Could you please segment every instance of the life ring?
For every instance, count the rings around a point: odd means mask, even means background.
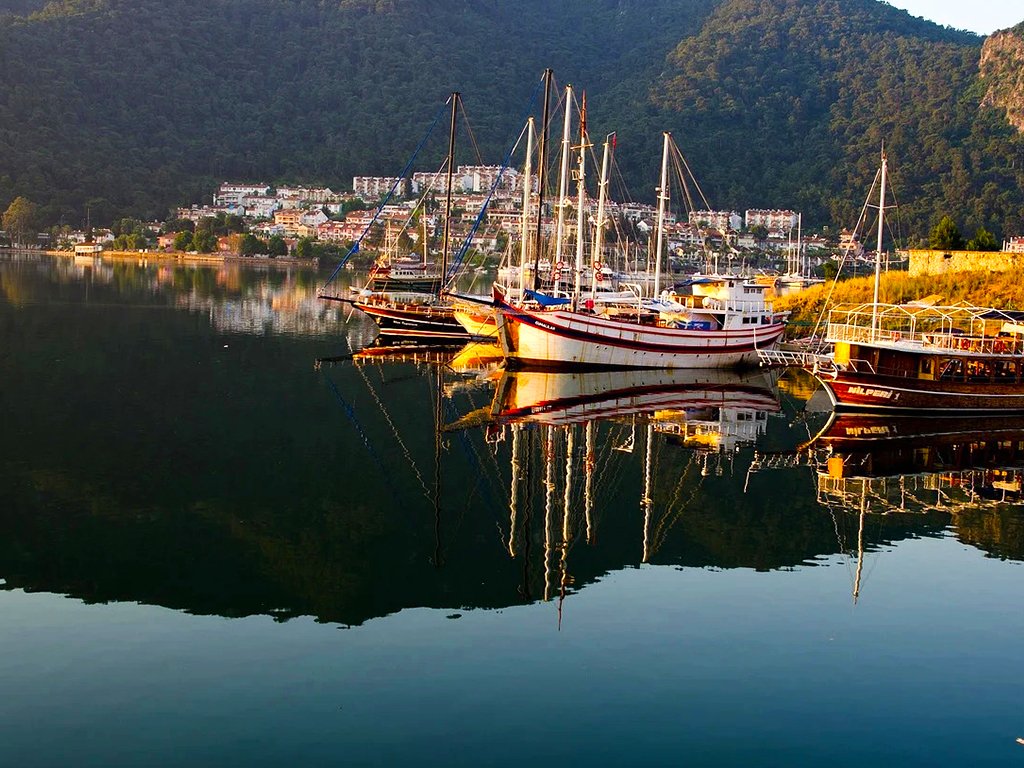
[[[966,338],[962,338],[960,342],[960,348],[963,350],[968,350],[971,344],[970,339]]]
[[[600,262],[594,262],[593,267],[594,271],[596,272],[600,272],[603,268],[604,265]]]

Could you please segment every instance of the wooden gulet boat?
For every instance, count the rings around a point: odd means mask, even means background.
[[[908,305],[869,305],[831,311],[825,338],[834,344],[833,356],[818,361],[813,369],[837,410],[881,410],[959,412],[1024,412],[1024,335],[1023,314],[967,305],[923,307]]]
[[[880,174],[879,220],[874,300],[871,304],[831,310],[824,339],[834,346],[831,355],[813,356],[805,362],[822,383],[836,410],[966,413],[1024,412],[1024,313],[975,306],[965,303],[949,306],[935,306],[921,302],[896,305],[879,303],[878,299],[887,170],[887,161],[883,150]]]
[[[674,295],[646,304],[638,299],[635,306],[598,308],[593,302],[580,302],[579,276],[571,308],[537,309],[525,302],[514,306],[496,291],[494,302],[500,314],[498,336],[509,366],[556,368],[731,368],[757,365],[759,349],[774,347],[784,333],[784,316],[775,314],[765,299],[766,286],[749,283],[739,276],[713,276],[694,283],[694,295],[677,300]],[[672,136],[665,132],[659,204],[654,294],[658,293],[668,190],[667,166]],[[586,148],[585,119],[581,115],[577,233],[584,231],[584,169]],[[577,235],[577,276],[582,267],[582,238]]]

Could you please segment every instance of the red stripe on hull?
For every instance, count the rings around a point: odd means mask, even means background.
[[[825,378],[821,379],[837,410],[902,411],[930,411],[947,413],[957,411],[980,413],[987,412],[1024,412],[1024,391],[1019,385],[1005,384],[963,383],[853,374],[843,371],[833,380]]]

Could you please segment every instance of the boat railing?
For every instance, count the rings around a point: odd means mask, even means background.
[[[925,333],[921,335],[922,344],[925,348],[946,351],[958,351],[976,354],[993,355],[1021,355],[1024,351],[1024,344],[1020,339],[1012,337],[972,336],[947,333]]]
[[[849,366],[853,371],[860,372],[867,372],[875,375],[877,372],[871,362],[867,360],[858,358],[854,358],[849,361]]]
[[[761,367],[797,367],[809,369],[813,369],[831,364],[832,358],[828,355],[807,351],[786,350],[774,348],[770,349],[758,349],[757,353]]]
[[[1017,337],[976,335],[970,335],[955,331],[921,332],[911,332],[904,329],[874,328],[855,324],[829,323],[827,338],[831,341],[888,345],[899,345],[913,344],[928,350],[956,352],[989,355],[1024,355],[1024,341]]]

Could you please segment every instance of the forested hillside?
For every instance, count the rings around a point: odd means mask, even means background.
[[[320,183],[343,189],[355,173],[395,174],[450,90],[461,90],[484,162],[497,162],[523,116],[526,103],[545,66],[554,67],[558,80],[587,88],[593,136],[618,130],[618,163],[635,198],[652,198],[661,130],[672,130],[714,206],[799,206],[809,224],[850,224],[866,192],[883,137],[888,142],[907,231],[923,234],[939,212],[951,212],[968,232],[981,222],[998,234],[1021,231],[1023,144],[999,107],[980,107],[985,90],[977,75],[982,39],[915,19],[876,0],[613,0],[201,0],[0,0],[0,207],[21,194],[43,205],[48,220],[80,224],[88,201],[97,222],[123,214],[163,215],[169,206],[201,199],[220,179]]]
[[[854,222],[879,163],[880,147],[885,140],[905,235],[922,237],[943,212],[950,213],[969,232],[982,225],[995,232],[1021,232],[1021,190],[1024,179],[1024,144],[1001,110],[979,106],[983,91],[977,80],[980,39],[920,22],[886,5],[869,0],[727,0],[695,37],[684,40],[670,56],[670,67],[651,100],[678,112],[681,131],[698,167],[707,168],[710,184],[729,203],[779,203],[808,211],[814,221]]]

